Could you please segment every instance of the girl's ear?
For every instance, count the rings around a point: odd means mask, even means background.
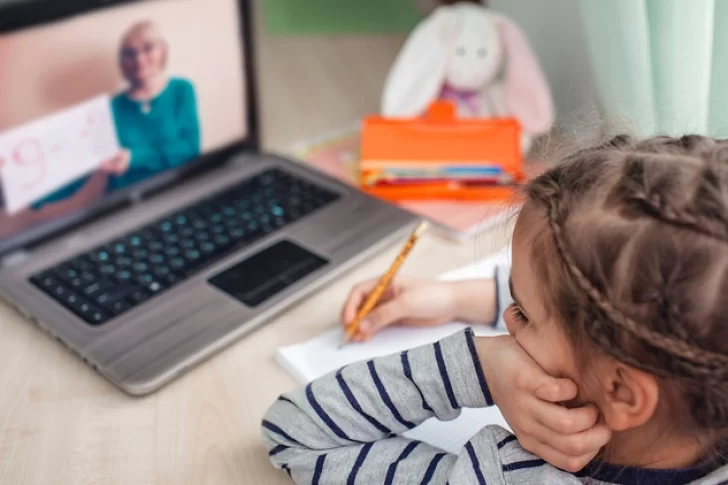
[[[549,130],[554,120],[554,111],[550,88],[538,62],[527,40],[517,25],[507,18],[499,14],[493,14],[498,28],[503,48],[506,65],[504,78],[506,102],[510,113],[519,119],[525,133],[532,134],[540,134]]]
[[[600,376],[603,394],[600,409],[608,427],[614,431],[622,431],[640,426],[648,422],[654,415],[658,405],[660,393],[658,383],[655,377],[647,373],[615,361],[607,366]]]
[[[432,101],[436,99],[443,85],[449,44],[454,34],[455,13],[450,6],[440,6],[415,28],[407,39],[388,74],[384,88],[381,111],[384,116],[393,117],[412,117],[421,115]]]

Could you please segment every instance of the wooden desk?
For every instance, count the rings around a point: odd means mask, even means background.
[[[140,399],[126,396],[7,307],[0,305],[0,483],[16,485],[107,485],[213,485],[236,484],[267,485],[291,483],[287,476],[271,468],[259,432],[260,419],[269,405],[281,393],[297,385],[274,361],[277,347],[302,341],[336,325],[340,307],[353,282],[380,274],[390,262],[398,248],[393,248],[294,308],[258,332],[242,340],[152,396]],[[260,41],[261,87],[265,145],[282,150],[295,140],[334,128],[376,110],[384,76],[404,37],[315,39],[264,39]],[[493,238],[486,234],[474,242],[457,245],[426,234],[404,267],[405,273],[432,276],[482,257],[496,249],[506,236],[505,230],[496,230]]]

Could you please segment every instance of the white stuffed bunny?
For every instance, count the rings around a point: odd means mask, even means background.
[[[517,26],[504,16],[475,3],[462,2],[439,7],[410,34],[388,75],[383,93],[382,114],[388,117],[414,117],[423,114],[431,102],[437,99],[450,99],[456,103],[458,115],[468,117],[497,117],[512,116],[519,120],[524,137],[523,149],[527,151],[531,137],[548,131],[553,123],[554,112],[550,89],[543,73],[527,41]]]

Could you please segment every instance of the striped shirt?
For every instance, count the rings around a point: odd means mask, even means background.
[[[289,474],[296,483],[316,485],[409,484],[423,485],[448,484],[500,485],[511,484],[582,484],[666,485],[692,483],[704,485],[728,483],[728,466],[709,473],[705,466],[676,470],[653,470],[592,463],[581,472],[573,474],[554,468],[521,447],[515,436],[498,426],[488,426],[478,432],[457,455],[448,454],[428,444],[406,438],[401,435],[432,417],[445,421],[457,418],[463,408],[480,408],[494,405],[476,350],[472,330],[465,330],[435,343],[397,354],[353,364],[319,379],[294,392],[281,396],[267,412],[262,424],[262,430],[272,464]],[[507,288],[508,268],[500,268],[496,273],[499,291],[498,302],[502,314],[509,297],[502,294]]]

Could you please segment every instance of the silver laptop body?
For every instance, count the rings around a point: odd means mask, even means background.
[[[172,170],[135,187],[109,196],[92,207],[37,224],[1,238],[0,296],[39,328],[64,345],[110,381],[133,396],[151,393],[213,354],[267,322],[284,309],[320,288],[385,246],[401,240],[415,221],[413,215],[377,200],[289,159],[257,151],[254,78],[250,29],[251,12],[248,0],[238,1],[242,46],[246,56],[244,77],[249,101],[245,109],[249,130],[236,142],[190,161],[188,170]],[[328,194],[328,203],[261,236],[239,245],[158,289],[153,280],[143,301],[136,304],[128,293],[119,297],[126,309],[117,314],[101,306],[99,293],[91,296],[92,280],[74,287],[65,271],[75,274],[83,270],[69,269],[70,261],[92,261],[92,273],[102,271],[104,281],[115,285],[103,295],[124,287],[127,268],[136,288],[146,271],[156,274],[152,256],[132,257],[131,268],[124,265],[140,228],[176,223],[194,240],[199,233],[189,234],[186,208],[232,189],[237,201],[245,199],[246,182],[266,177],[272,171]],[[89,9],[87,1],[77,10],[53,11],[49,5],[59,3],[51,0],[31,3],[27,9],[22,2],[0,14],[8,20],[0,31],[0,49],[5,36],[31,32],[40,22],[55,26],[81,15],[112,15],[118,9],[144,8],[170,4],[198,3],[205,6],[209,0],[158,0],[126,2],[98,2],[105,6]],[[103,323],[94,323],[90,312],[81,318],[80,304],[102,309]],[[147,238],[142,244],[169,249],[177,243]],[[183,258],[200,252],[204,240],[191,248],[180,247]],[[108,252],[108,263],[97,259]]]

